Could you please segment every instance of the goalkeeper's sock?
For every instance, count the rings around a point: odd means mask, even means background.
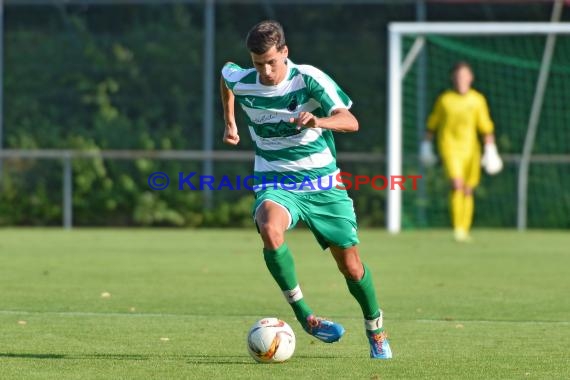
[[[450,196],[450,209],[452,224],[454,230],[461,230],[463,227],[464,203],[465,196],[462,190],[452,190]]]
[[[304,300],[299,284],[298,284],[293,257],[287,245],[284,243],[275,250],[263,249],[264,257],[267,267],[282,291],[285,297],[293,309],[297,319],[305,329],[307,322],[307,317],[313,313]]]
[[[468,232],[470,229],[472,224],[474,211],[474,198],[473,194],[466,194],[464,198],[463,213],[463,220],[462,227]]]
[[[364,274],[362,278],[356,281],[347,278],[346,281],[349,290],[361,307],[365,320],[376,320],[380,315],[379,306],[377,300],[371,272],[367,266],[363,263],[364,270]]]

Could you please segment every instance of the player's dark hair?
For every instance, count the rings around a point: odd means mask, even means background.
[[[255,54],[264,54],[274,46],[280,52],[286,44],[284,31],[282,26],[279,22],[272,20],[265,20],[255,25],[249,32],[246,39],[246,44],[249,51]]]
[[[466,61],[457,61],[452,67],[450,71],[450,74],[453,75],[459,70],[463,68],[467,68],[469,70],[473,73],[473,70],[470,64]]]

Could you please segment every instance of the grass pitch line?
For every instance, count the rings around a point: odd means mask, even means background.
[[[526,320],[522,321],[498,320],[470,320],[452,319],[448,320],[444,319],[418,319],[410,321],[421,323],[467,323],[490,324],[513,324],[536,325],[570,325],[570,321],[530,321]],[[399,321],[404,321],[402,320],[396,320]]]
[[[78,311],[76,312],[72,311],[68,312],[46,311],[31,311],[9,310],[0,310],[0,315],[42,315],[65,316],[92,317],[163,317],[167,317],[172,318],[181,317],[183,318],[200,316],[202,315],[182,314],[160,313],[154,313],[118,312],[82,312]],[[207,317],[211,318],[211,316],[203,316]]]
[[[171,318],[211,318],[211,315],[195,314],[150,313],[137,313],[133,312],[129,313],[113,312],[89,312],[71,311],[67,312],[47,311],[34,311],[12,310],[0,310],[0,315],[49,315],[60,316],[83,317],[115,317],[158,318],[162,317]],[[535,325],[570,325],[570,321],[532,321],[526,320],[520,321],[498,320],[469,320],[455,319],[451,320],[441,319],[391,319],[391,321],[398,322],[436,323],[468,323],[491,324],[512,324]],[[223,319],[236,318],[258,318],[260,315],[226,315]],[[341,317],[344,319],[361,319],[354,317]]]

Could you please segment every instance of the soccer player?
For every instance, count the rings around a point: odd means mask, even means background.
[[[451,181],[450,205],[451,217],[455,240],[459,242],[467,242],[472,240],[469,233],[472,223],[474,208],[474,201],[473,192],[480,180],[480,165],[482,164],[488,174],[497,174],[502,168],[502,161],[498,154],[494,136],[494,126],[490,117],[486,99],[482,94],[471,87],[474,77],[471,66],[466,62],[461,61],[454,65],[451,72],[453,89],[446,91],[438,97],[427,122],[427,132],[421,147],[420,158],[424,165],[429,166],[433,165],[436,160],[431,142],[436,132],[438,139],[438,149],[446,174]],[[478,134],[483,134],[484,142],[484,154],[482,160]]]
[[[365,332],[370,344],[371,358],[388,359],[393,356],[383,326],[383,316],[378,304],[371,271],[360,259],[358,250],[357,223],[352,201],[344,189],[339,189],[334,182],[338,172],[333,132],[355,132],[359,129],[358,121],[349,110],[352,102],[345,92],[325,73],[311,65],[297,65],[288,59],[288,48],[282,26],[276,20],[261,21],[248,32],[246,43],[254,68],[242,68],[233,63],[226,63],[222,69],[221,92],[225,123],[224,142],[235,146],[240,140],[234,114],[234,100],[238,102],[247,117],[248,128],[255,146],[255,162],[254,166],[256,198],[253,210],[254,220],[263,242],[263,255],[267,267],[305,331],[327,344],[338,341],[344,333],[344,326],[326,319],[317,317],[306,301],[299,285],[292,253],[285,242],[285,232],[302,220],[312,232],[323,250],[328,248],[345,278],[349,290],[361,307],[364,317]]]

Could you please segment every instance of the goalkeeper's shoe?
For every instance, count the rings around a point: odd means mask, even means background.
[[[463,243],[470,243],[472,242],[472,238],[469,233],[469,232],[463,229],[455,229],[454,232],[454,238],[456,242]]]
[[[385,331],[374,332],[372,331],[366,330],[366,334],[369,341],[370,347],[370,357],[374,359],[392,359],[392,353],[387,336]]]
[[[332,343],[338,341],[343,335],[345,331],[344,327],[341,325],[332,321],[310,315],[307,317],[305,330],[311,335],[326,343]]]

